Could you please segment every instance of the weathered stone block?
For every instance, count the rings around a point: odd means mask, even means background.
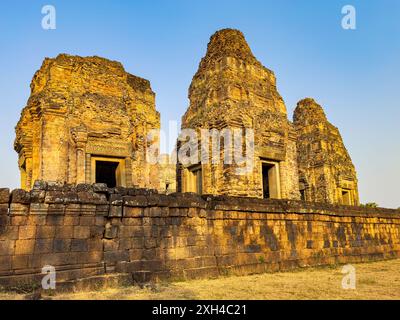
[[[55,266],[64,265],[73,265],[79,262],[77,258],[77,254],[72,252],[70,253],[58,253],[44,254],[40,256],[40,263],[42,266],[47,265]]]
[[[98,226],[105,226],[105,218],[102,216],[96,216],[94,222],[95,225]]]
[[[53,244],[53,248],[54,252],[58,253],[61,252],[66,252],[70,251],[71,241],[71,239],[59,239],[55,238]]]
[[[93,189],[94,192],[99,193],[108,193],[108,189],[107,184],[103,183],[96,183],[92,185]]]
[[[131,241],[132,248],[140,248],[140,249],[144,248],[144,238],[142,237],[138,237],[136,238],[132,238]]]
[[[63,221],[63,225],[66,226],[72,226],[79,225],[80,218],[79,216],[75,216],[65,215]]]
[[[44,190],[36,190],[34,189],[30,191],[31,199],[31,203],[43,203],[45,200],[46,195],[46,191]]]
[[[157,240],[154,238],[146,238],[144,243],[144,247],[147,249],[156,248],[157,246]]]
[[[48,214],[51,215],[64,215],[65,211],[65,206],[64,204],[52,203],[50,203],[48,209]]]
[[[96,205],[92,204],[82,204],[80,210],[80,215],[85,216],[89,215],[91,216],[96,214]]]
[[[59,226],[64,224],[64,215],[47,215],[46,220],[46,225],[51,226]]]
[[[129,261],[129,252],[126,250],[120,250],[118,251],[108,251],[104,252],[104,260],[107,264],[108,262],[113,263],[123,261]]]
[[[153,218],[156,217],[160,217],[162,216],[161,209],[160,207],[151,207],[149,212],[149,216]]]
[[[63,204],[65,195],[64,194],[62,191],[46,191],[45,199],[45,203],[50,204]]]
[[[37,226],[36,229],[36,239],[47,239],[54,238],[56,233],[56,226]]]
[[[0,204],[8,204],[10,200],[10,190],[7,188],[0,188]]]
[[[104,251],[117,251],[119,246],[119,240],[113,239],[103,239]]]
[[[78,199],[80,203],[84,204],[99,205],[108,204],[108,202],[106,196],[103,194],[91,192],[78,192]]]
[[[107,223],[105,227],[105,231],[104,236],[106,239],[111,239],[116,238],[118,234],[119,228],[118,226]]]
[[[101,239],[89,239],[87,240],[88,244],[88,251],[92,252],[93,251],[102,251],[103,249],[103,240]]]
[[[86,226],[74,226],[74,231],[73,238],[78,239],[86,239],[90,237],[90,227]]]
[[[0,256],[0,271],[7,271],[11,269],[11,257],[9,256]]]
[[[30,214],[35,215],[47,215],[49,206],[49,204],[45,203],[31,203],[30,206]]]
[[[36,226],[20,226],[19,229],[19,239],[34,239],[36,236]]]
[[[12,265],[12,269],[25,269],[29,268],[29,263],[30,255],[15,255],[17,256],[13,256],[11,260]]]
[[[116,205],[111,205],[109,209],[109,217],[122,217],[122,206]]]
[[[35,243],[35,254],[48,253],[54,252],[53,251],[53,240],[51,239],[37,239]]]
[[[143,209],[141,208],[134,207],[130,207],[124,206],[123,209],[123,214],[124,218],[127,217],[142,217],[143,215]]]
[[[65,215],[80,215],[81,211],[81,204],[66,204],[65,207]]]
[[[20,189],[16,189],[12,191],[11,198],[11,202],[14,203],[26,204],[30,204],[31,200],[31,198],[30,193],[24,190]]]
[[[132,239],[128,238],[123,238],[119,240],[119,249],[122,250],[128,250],[132,248]]]
[[[139,195],[135,196],[125,196],[123,197],[123,201],[124,207],[144,207],[148,206],[148,202],[146,197],[142,195]]]
[[[62,226],[56,226],[55,228],[55,232],[54,237],[57,239],[69,239],[73,238],[74,234],[74,226],[72,225],[64,225]]]
[[[46,216],[42,215],[34,215],[30,214],[27,218],[27,225],[34,226],[41,225],[45,225],[46,223]]]
[[[18,226],[6,225],[0,234],[0,240],[14,240],[18,239],[18,236],[19,230]]]
[[[108,204],[106,205],[96,205],[96,213],[95,211],[96,216],[104,216],[102,217],[108,216],[109,212],[109,206]]]
[[[0,235],[5,232],[5,231],[7,227],[10,223],[10,219],[8,215],[6,215],[0,214]]]
[[[80,252],[84,252],[88,251],[88,244],[86,239],[72,239],[71,242],[71,249],[69,249],[73,252],[75,251]]]
[[[29,213],[29,204],[15,203],[11,203],[10,206],[10,214],[11,216],[26,215]]]
[[[12,255],[14,254],[15,240],[0,240],[0,256],[8,255]]]
[[[123,199],[121,194],[115,193],[113,194],[111,194],[109,199],[109,203],[112,205],[118,206],[122,206],[123,204]]]
[[[32,254],[34,253],[35,245],[36,240],[16,240],[15,247],[15,254],[18,255],[28,254]]]
[[[128,251],[130,252],[129,253],[130,261],[133,261],[142,259],[142,251],[144,250],[140,249],[132,249]]]
[[[94,225],[95,219],[95,217],[93,216],[81,216],[79,220],[79,225],[84,226],[90,226]]]
[[[8,204],[0,204],[0,216],[7,215],[9,210]]]
[[[28,220],[28,216],[22,216],[16,215],[18,216],[10,216],[10,224],[14,226],[22,226],[26,225]]]
[[[105,228],[102,226],[90,226],[90,237],[93,238],[101,238],[103,235],[105,231]]]
[[[99,263],[103,261],[103,251],[97,250],[99,251],[91,251],[86,254],[84,259],[84,263]]]
[[[120,226],[120,230],[119,235],[120,238],[125,238],[142,237],[144,236],[144,232],[143,227],[139,226]]]

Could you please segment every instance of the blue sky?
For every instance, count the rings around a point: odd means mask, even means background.
[[[339,128],[358,172],[361,202],[374,202],[387,207],[400,207],[400,87],[400,0],[338,1],[297,0],[275,1],[196,1],[192,0],[172,1],[4,1],[0,1],[0,46],[0,111],[0,153],[1,157],[0,186],[18,187],[19,175],[17,165],[17,154],[13,151],[14,127],[29,96],[29,83],[45,57],[53,57],[60,53],[101,56],[122,62],[127,71],[150,80],[156,95],[156,105],[161,114],[163,127],[167,128],[169,120],[180,120],[188,105],[187,90],[210,37],[216,30],[227,27],[240,29],[244,34],[255,56],[276,74],[278,89],[285,101],[290,120],[297,101],[305,97],[313,97],[323,106],[330,121]],[[357,30],[344,30],[341,26],[341,8],[348,3],[356,8]],[[48,3],[56,7],[57,30],[45,30],[41,29],[42,7]]]

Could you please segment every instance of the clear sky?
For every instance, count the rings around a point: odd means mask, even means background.
[[[290,120],[297,101],[307,96],[315,98],[324,108],[330,122],[338,127],[358,172],[361,202],[374,202],[387,207],[400,208],[400,1],[396,0],[350,0],[234,1],[216,0],[104,1],[32,1],[2,1],[0,3],[0,71],[0,133],[0,186],[15,188],[19,186],[19,174],[17,166],[17,154],[13,151],[14,128],[29,96],[31,79],[45,57],[54,57],[60,53],[101,56],[122,62],[127,71],[150,80],[156,95],[156,107],[161,112],[162,126],[167,129],[169,119],[179,121],[188,106],[187,90],[210,37],[216,30],[227,27],[240,29],[244,34],[255,56],[268,68],[275,72],[279,91],[285,101]],[[42,7],[49,4],[56,8],[56,30],[45,30],[41,28]],[[356,30],[344,30],[341,25],[342,7],[349,4],[356,8]]]

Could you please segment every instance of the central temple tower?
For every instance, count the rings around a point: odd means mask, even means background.
[[[276,87],[276,80],[273,72],[262,65],[254,56],[242,33],[237,30],[225,29],[217,32],[210,39],[205,57],[201,60],[198,70],[192,80],[189,90],[190,105],[182,119],[182,129],[195,129],[201,137],[201,130],[216,130],[220,135],[218,143],[221,142],[221,157],[219,163],[203,162],[188,165],[180,164],[177,171],[178,191],[266,198],[278,198],[299,199],[298,176],[296,158],[296,135],[291,123],[287,119],[286,107]],[[254,130],[254,155],[252,161],[252,169],[246,174],[237,174],[238,164],[224,164],[224,152],[230,142],[224,134],[224,129]],[[243,145],[243,151],[247,148]]]

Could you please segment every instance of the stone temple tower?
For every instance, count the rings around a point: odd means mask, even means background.
[[[359,201],[356,172],[351,159],[345,147],[338,129],[330,123],[328,121],[322,107],[309,97],[298,102],[297,106],[294,113],[294,123],[298,135],[297,146],[297,158],[299,169],[300,189],[302,198],[307,201],[354,205],[358,205]]]
[[[195,192],[206,194],[276,198],[299,199],[298,174],[296,159],[296,136],[292,124],[288,121],[286,107],[276,87],[276,80],[273,72],[262,65],[255,57],[241,32],[233,29],[225,29],[217,32],[211,37],[205,57],[201,61],[198,69],[192,80],[189,90],[190,105],[182,119],[182,129],[193,129],[197,131],[214,129],[221,137],[221,154],[219,163],[210,161],[178,165],[177,175],[178,191]],[[224,134],[224,129],[236,129],[244,131],[245,127],[254,131],[254,154],[251,165],[251,170],[239,175],[237,169],[244,165],[235,162],[229,163],[224,162],[224,154],[230,141]],[[249,150],[243,138],[243,154],[248,156]],[[199,145],[203,136],[199,133]]]
[[[151,89],[149,81],[127,73],[120,63],[97,57],[81,57],[62,54],[53,59],[46,58],[41,67],[35,74],[31,84],[31,95],[18,123],[16,129],[15,149],[18,153],[22,188],[30,190],[35,180],[59,181],[73,184],[101,182],[107,183],[109,187],[124,186],[158,187],[158,177],[157,166],[146,163],[145,154],[150,142],[146,139],[148,131],[160,128],[160,117],[155,108],[155,95]]]

